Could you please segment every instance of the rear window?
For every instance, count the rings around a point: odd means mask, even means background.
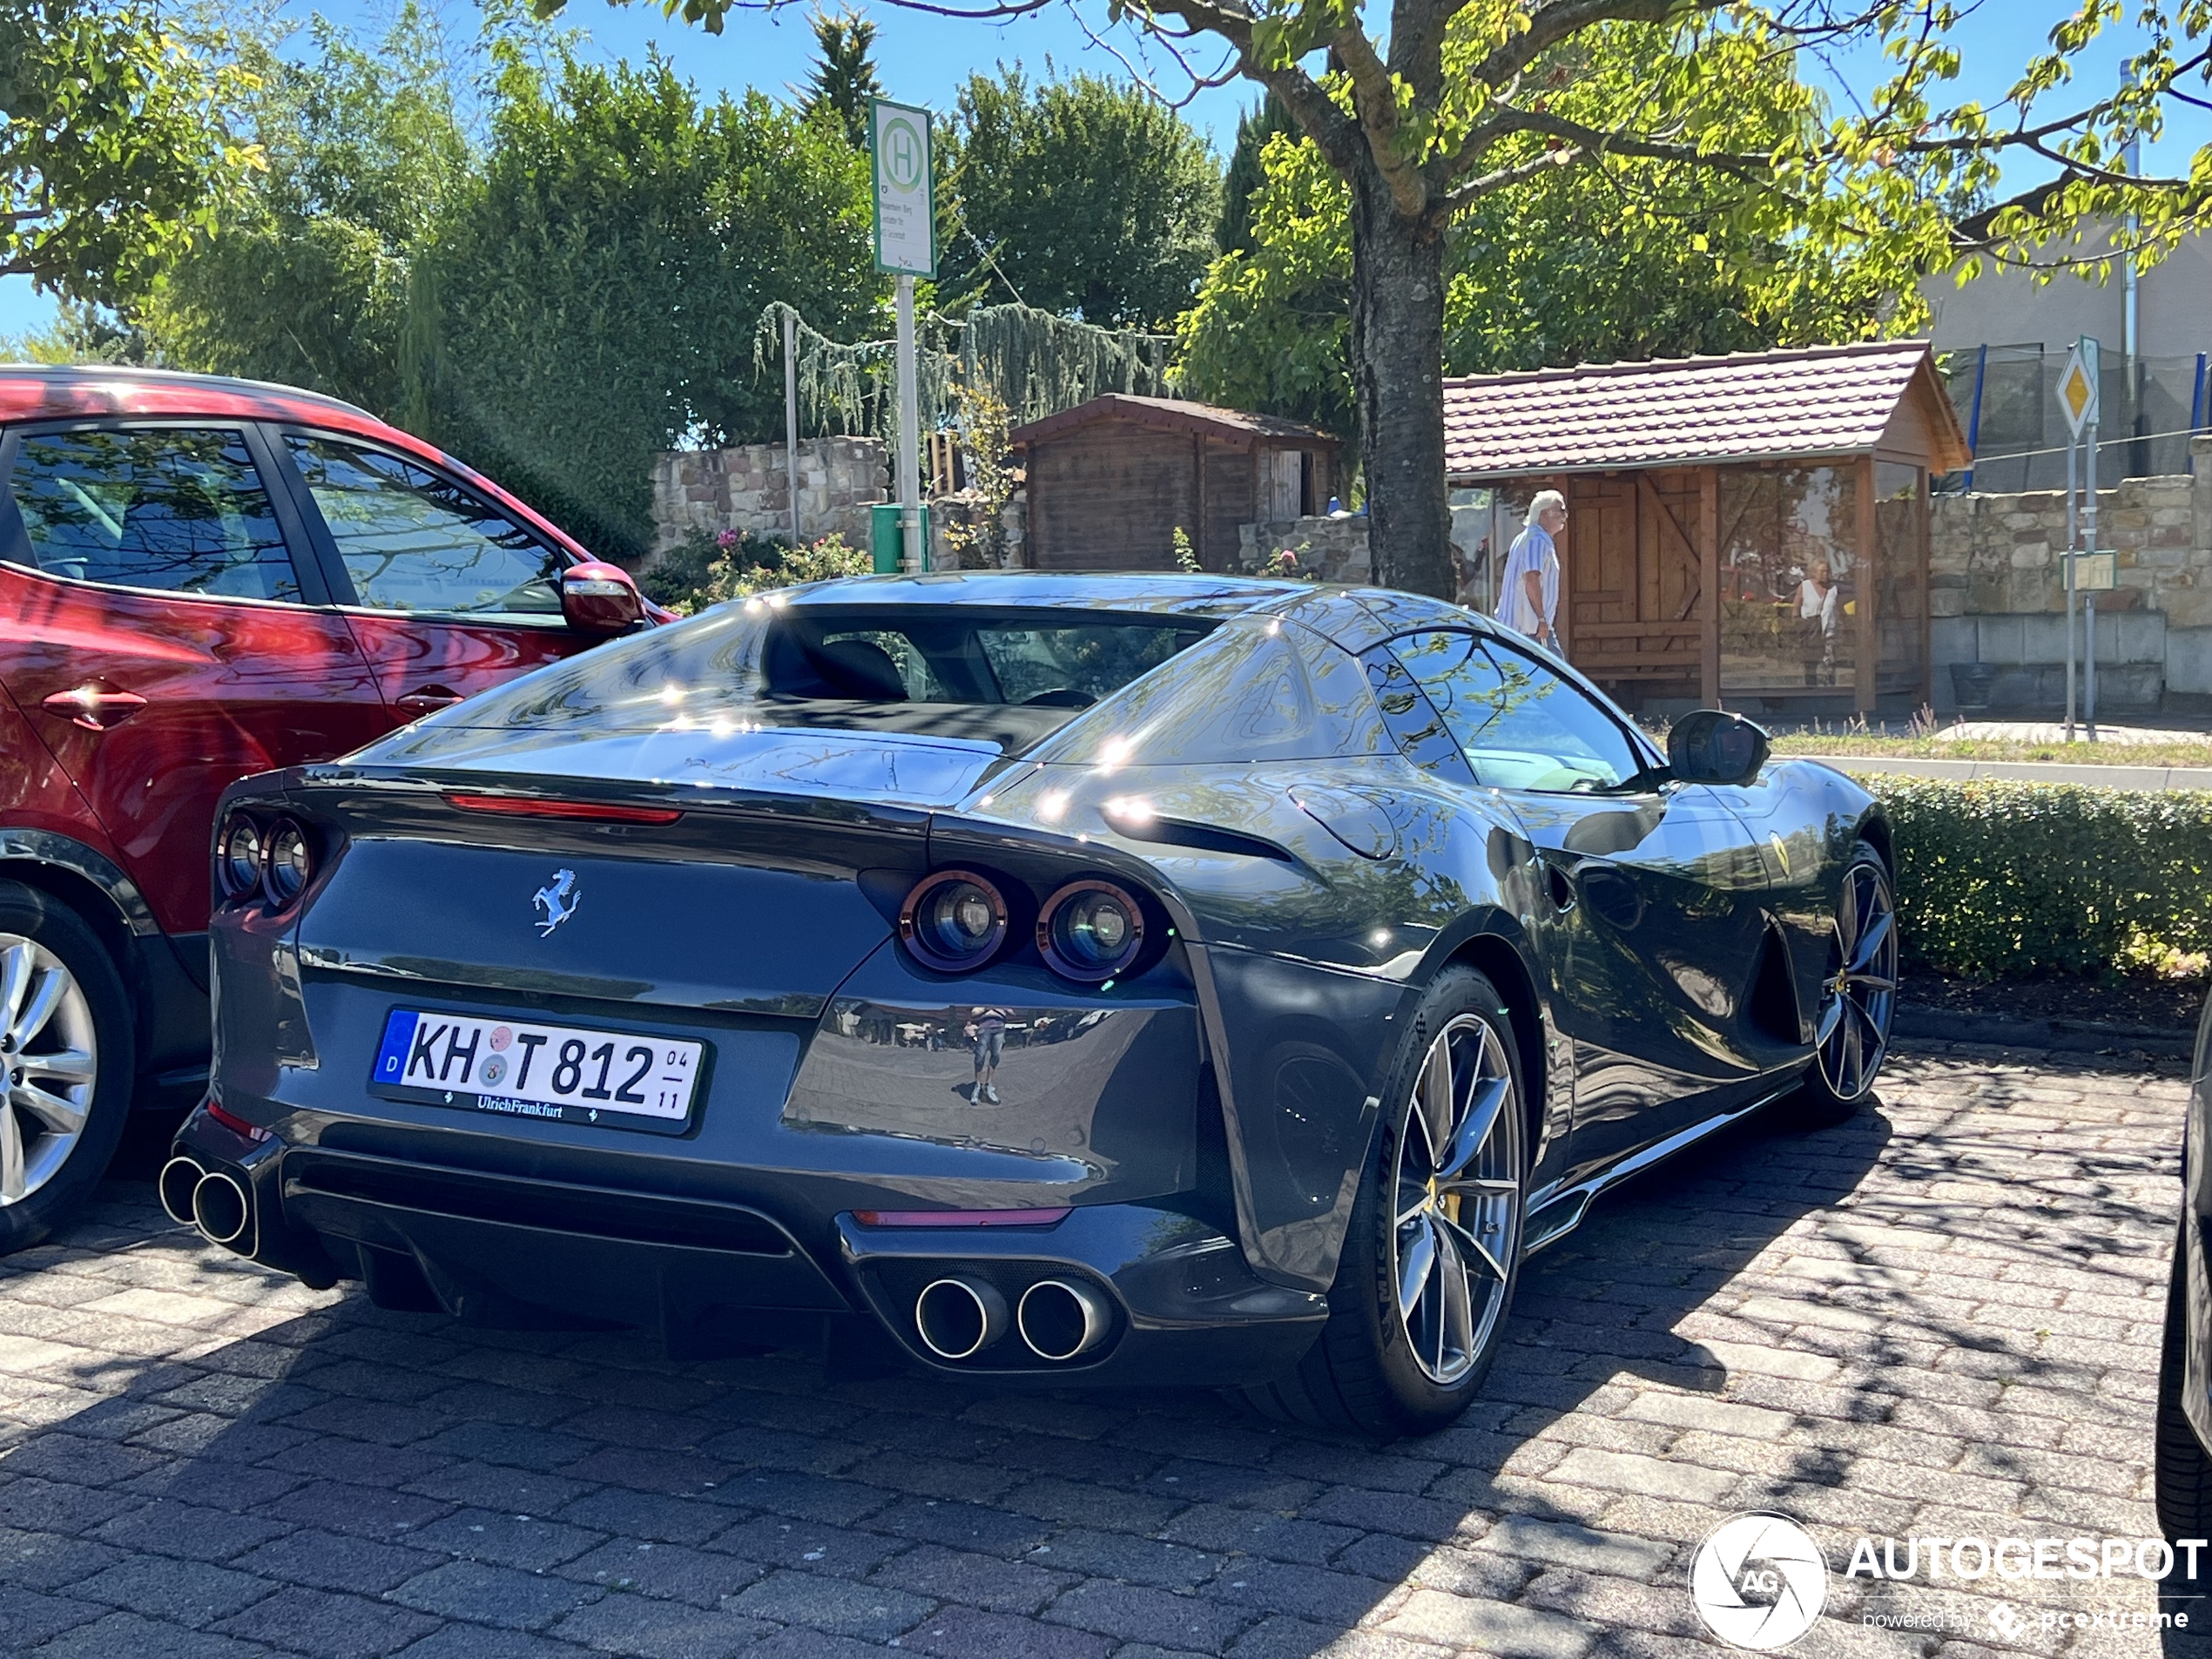
[[[684,624],[611,644],[476,698],[435,719],[435,725],[502,728],[583,725],[608,732],[722,723],[927,732],[993,741],[1005,752],[1022,752],[1083,711],[1203,640],[1217,625],[1209,618],[1138,617],[1067,610],[1002,610],[961,606],[878,607],[757,604],[722,607]]]

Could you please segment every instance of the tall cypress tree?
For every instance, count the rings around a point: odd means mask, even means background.
[[[882,93],[870,54],[876,26],[854,9],[840,13],[818,12],[812,22],[821,57],[811,74],[804,111],[810,115],[826,110],[833,113],[855,148],[867,146],[869,99]]]
[[[1222,210],[1217,231],[1217,246],[1222,254],[1247,251],[1251,245],[1251,197],[1264,183],[1261,158],[1269,137],[1279,132],[1298,137],[1296,125],[1278,95],[1269,91],[1258,106],[1240,115],[1233,152],[1224,180]]]

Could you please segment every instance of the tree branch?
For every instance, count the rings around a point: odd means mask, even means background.
[[[1445,219],[1477,200],[1480,197],[1549,170],[1577,164],[1585,158],[1588,153],[1575,147],[1546,152],[1517,164],[1497,169],[1476,178],[1468,179],[1440,198],[1435,210],[1440,219]]]
[[[1471,78],[1494,89],[1512,79],[1543,52],[1592,24],[1608,21],[1658,24],[1724,9],[1730,0],[1549,0],[1534,10],[1527,30],[1509,37],[1468,71]]]
[[[1589,127],[1544,111],[1516,109],[1501,112],[1507,131],[1527,131],[1554,138],[1595,154],[1610,154],[1699,165],[1764,182],[1772,172],[1771,156],[1701,150],[1696,145],[1654,140]]]
[[[1399,142],[1400,131],[1395,81],[1356,20],[1337,32],[1331,44],[1351,83],[1359,127],[1369,153],[1389,191],[1398,212],[1409,219],[1421,218],[1432,206],[1428,183],[1417,164],[1402,153]]]
[[[1244,75],[1258,81],[1277,95],[1304,132],[1339,172],[1348,175],[1359,158],[1359,125],[1339,107],[1318,84],[1294,62],[1279,66],[1261,66],[1253,53],[1253,16],[1238,6],[1217,3],[1216,0],[1153,0],[1149,10],[1175,17],[1191,28],[1213,32],[1233,46]]]

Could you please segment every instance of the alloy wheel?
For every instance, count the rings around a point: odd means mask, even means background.
[[[1897,990],[1898,951],[1893,904],[1888,883],[1878,864],[1864,860],[1847,870],[1835,916],[1831,974],[1823,985],[1822,1004],[1816,1041],[1823,1081],[1838,1100],[1856,1101],[1871,1087],[1885,1055]]]
[[[1521,1229],[1520,1111],[1507,1054],[1494,1028],[1471,1014],[1451,1021],[1432,1042],[1413,1086],[1398,1149],[1392,1262],[1396,1311],[1413,1357],[1431,1382],[1447,1386],[1469,1372],[1484,1350],[1505,1304],[1509,1271],[1519,1251]]]
[[[60,958],[36,939],[0,932],[0,1066],[4,1066],[5,1101],[0,1107],[0,1205],[17,1204],[36,1191],[60,1170],[84,1133],[98,1078],[97,1042],[91,1008],[83,988]]]

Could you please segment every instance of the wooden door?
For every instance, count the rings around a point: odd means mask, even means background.
[[[1562,568],[1561,644],[1572,661],[1602,678],[1618,657],[1622,626],[1633,627],[1638,614],[1637,546],[1635,497],[1631,481],[1615,476],[1591,476],[1564,481],[1569,522],[1557,545]]]

